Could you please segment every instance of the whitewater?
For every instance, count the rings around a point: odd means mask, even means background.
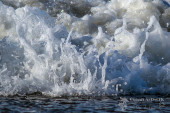
[[[60,96],[64,95],[68,96],[81,95],[106,95],[113,96],[111,95],[150,94],[170,94],[170,0],[45,0],[0,0],[0,95],[6,96],[11,95],[24,95],[38,92],[44,95],[53,96]]]

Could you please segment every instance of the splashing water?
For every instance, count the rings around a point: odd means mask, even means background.
[[[113,0],[109,1],[105,0],[74,1],[64,0],[65,1],[55,0],[50,2],[41,0],[32,1],[32,0],[13,0],[1,0],[0,5],[0,62],[0,95],[12,95],[21,94],[21,95],[39,92],[45,95],[55,96],[68,95],[104,95],[127,94],[170,94],[170,54],[169,50],[170,46],[170,25],[170,12],[169,1],[153,0],[143,0],[139,1],[135,0],[129,0],[125,1],[117,0]],[[57,7],[59,4],[62,8],[61,12]],[[69,5],[69,9],[65,8]]]

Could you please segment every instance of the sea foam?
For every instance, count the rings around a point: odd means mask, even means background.
[[[45,95],[55,96],[68,95],[106,95],[129,94],[170,94],[170,54],[169,50],[170,46],[170,31],[169,33],[170,25],[170,14],[168,1],[154,0],[143,0],[139,1],[135,0],[129,0],[125,1],[119,0],[113,0],[109,1],[99,0],[96,1],[92,0],[75,0],[71,1],[67,0],[62,1],[58,0],[43,2],[45,1],[19,0],[1,0],[0,5],[0,91],[0,95],[33,94],[31,93],[39,92]],[[59,4],[62,6],[58,11],[57,7]],[[69,9],[65,8],[69,5]]]

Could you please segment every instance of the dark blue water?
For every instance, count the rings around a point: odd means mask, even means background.
[[[27,96],[23,96],[5,97],[0,97],[0,110],[1,112],[28,113],[28,112],[35,113],[44,113],[49,112],[47,113],[62,112],[74,112],[72,113],[78,112],[76,113],[85,112],[117,112],[115,113],[124,112],[137,113],[141,112],[142,113],[149,112],[153,113],[166,112],[170,112],[170,97],[156,96],[146,96],[148,95],[142,96],[120,96],[106,97],[108,96],[100,97],[88,97],[84,96],[80,97],[58,97],[56,98],[46,97],[38,95],[31,95]]]

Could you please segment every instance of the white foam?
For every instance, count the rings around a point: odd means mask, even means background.
[[[169,85],[170,65],[170,54],[169,50],[170,46],[170,34],[168,31],[169,27],[164,24],[169,22],[169,8],[161,1],[140,0],[142,1],[132,0],[123,1],[119,0],[111,0],[109,3],[102,0],[93,1],[95,0],[88,1],[84,0],[80,1],[73,1],[77,8],[80,8],[78,3],[81,3],[80,6],[89,6],[91,13],[86,13],[81,17],[76,16],[76,14],[69,14],[65,11],[58,14],[56,18],[50,16],[50,12],[41,10],[39,5],[35,7],[25,6],[30,4],[29,0],[21,1],[16,0],[10,3],[16,6],[15,9],[0,2],[0,40],[0,94],[3,95],[28,94],[36,92],[40,92],[46,95],[56,96],[67,95],[93,95],[107,95],[118,94],[145,93],[152,94],[157,93],[166,94],[170,93]],[[10,0],[6,1],[2,1],[6,4],[10,2]],[[39,3],[45,5],[45,3],[41,2]],[[66,3],[71,1],[63,1]],[[22,6],[22,8],[17,8]]]

